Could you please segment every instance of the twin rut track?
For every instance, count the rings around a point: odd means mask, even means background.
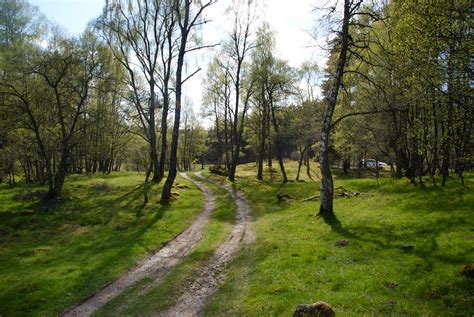
[[[187,255],[188,255],[202,238],[204,226],[215,208],[216,200],[214,192],[202,182],[191,178],[182,172],[181,176],[197,185],[204,193],[204,206],[203,210],[188,228],[171,240],[155,254],[141,262],[132,269],[85,300],[63,312],[62,316],[90,316],[104,305],[143,278],[152,276],[157,283]],[[154,316],[201,316],[204,309],[218,288],[219,281],[225,278],[225,267],[238,252],[243,243],[251,243],[256,238],[250,228],[251,220],[250,216],[251,208],[243,193],[228,185],[206,179],[200,173],[196,173],[196,177],[210,182],[228,191],[231,195],[237,207],[236,221],[230,236],[215,251],[210,261],[200,268],[196,278],[182,294],[175,305],[165,312],[157,312]]]

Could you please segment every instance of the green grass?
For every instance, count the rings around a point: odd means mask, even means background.
[[[414,316],[472,316],[474,312],[474,283],[458,274],[464,264],[474,261],[474,193],[474,174],[466,174],[467,189],[461,189],[459,179],[451,178],[446,188],[436,188],[426,181],[426,187],[410,185],[405,179],[380,178],[379,183],[369,172],[360,180],[353,174],[345,175],[335,169],[335,185],[362,192],[363,196],[335,199],[335,210],[338,220],[328,223],[316,216],[319,202],[300,202],[304,198],[317,194],[319,183],[304,176],[303,181],[280,184],[279,172],[267,173],[264,181],[257,181],[255,164],[240,165],[235,185],[245,191],[252,205],[257,242],[244,246],[241,253],[228,268],[227,279],[207,308],[206,316],[290,316],[297,304],[324,300],[332,305],[339,316],[355,316],[405,315]],[[143,208],[140,185],[144,176],[131,173],[117,173],[109,176],[73,176],[67,179],[64,200],[48,204],[12,199],[15,194],[39,189],[33,186],[21,185],[13,189],[1,184],[0,196],[0,315],[54,316],[117,277],[140,259],[158,250],[162,244],[187,227],[202,208],[202,193],[194,186],[179,190],[180,194],[170,205],[159,205],[159,185],[151,189],[152,201]],[[235,206],[227,192],[210,184],[217,196],[217,208],[206,225],[203,238],[192,252],[158,284],[152,277],[141,281],[96,312],[100,316],[123,315],[148,315],[167,308],[177,300],[181,291],[193,281],[198,271],[211,257],[214,250],[229,234],[235,218]],[[290,180],[295,178],[297,164],[288,161],[286,165]],[[288,202],[278,202],[277,195],[281,191],[293,199]],[[349,240],[348,247],[337,247],[334,242],[341,239]],[[415,244],[414,251],[404,251],[399,247],[404,244]],[[398,284],[393,290],[386,286],[390,282]],[[180,183],[190,184],[179,178]]]
[[[236,212],[236,208],[230,195],[228,192],[208,182],[203,182],[213,190],[216,195],[216,207],[205,226],[202,239],[188,256],[165,276],[166,277],[157,283],[153,277],[146,278],[108,303],[94,315],[97,316],[148,316],[159,311],[163,311],[175,304],[180,295],[180,292],[184,290],[193,282],[199,271],[199,268],[205,265],[211,258],[215,249],[227,238],[231,231],[235,220]]]
[[[81,176],[71,176],[66,180],[63,199],[47,204],[35,201],[15,200],[14,195],[38,190],[40,187],[21,184],[14,189],[0,183],[0,315],[5,316],[27,315],[32,316],[48,316],[57,315],[66,308],[93,293],[131,267],[140,259],[149,255],[158,250],[162,245],[187,227],[202,208],[202,194],[197,187],[180,178],[178,182],[190,185],[189,189],[178,189],[179,196],[174,198],[172,204],[162,205],[158,202],[161,187],[155,184],[150,191],[151,202],[143,208],[142,189],[143,174],[122,172],[109,175]]]
[[[343,186],[349,190],[363,192],[363,196],[335,199],[335,211],[339,222],[328,223],[316,216],[319,202],[300,202],[304,198],[317,194],[319,182],[292,182],[285,185],[267,180],[260,182],[255,180],[255,164],[239,166],[236,186],[245,191],[252,204],[257,242],[246,247],[229,269],[228,278],[207,309],[206,316],[290,316],[297,305],[322,300],[331,304],[339,316],[355,316],[405,315],[412,316],[472,316],[474,312],[474,282],[458,275],[463,265],[474,260],[474,216],[474,191],[461,188],[459,179],[450,179],[447,188],[435,188],[427,182],[426,188],[410,185],[406,180],[380,179],[380,188],[374,178],[357,179],[345,176],[336,170],[335,186]],[[276,196],[278,192],[289,194],[294,201],[278,203]],[[295,176],[295,163],[287,165],[290,179]],[[335,246],[336,240],[349,239],[348,247]],[[414,251],[404,251],[399,247],[404,244],[415,244]],[[474,174],[466,177],[467,186],[474,189]],[[399,286],[391,290],[385,285],[391,281]]]

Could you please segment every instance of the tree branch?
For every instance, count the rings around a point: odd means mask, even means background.
[[[201,70],[200,66],[198,69],[184,79],[181,83],[182,84],[186,83],[185,82],[196,74],[200,71],[201,71]]]
[[[354,116],[367,115],[382,113],[396,112],[400,112],[400,110],[396,109],[382,109],[384,110],[379,110],[365,111],[350,113],[342,116],[335,120],[331,125],[331,129],[332,129],[340,122],[344,119],[350,117]]]

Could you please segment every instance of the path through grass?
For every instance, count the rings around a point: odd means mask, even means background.
[[[315,194],[320,186],[318,182],[290,183],[285,185],[275,182],[255,180],[253,163],[240,167],[241,172],[235,184],[245,191],[254,208],[256,243],[247,246],[229,270],[229,279],[220,290],[207,310],[206,316],[290,316],[297,305],[322,300],[332,304],[337,314],[344,316],[378,316],[387,314],[415,316],[471,316],[474,312],[474,283],[458,275],[463,265],[474,260],[474,216],[474,191],[461,188],[457,179],[451,179],[448,188],[436,188],[428,184],[427,189],[409,185],[405,180],[381,179],[379,188],[374,178],[362,179],[337,178],[335,185],[362,192],[360,197],[335,199],[335,210],[340,223],[328,224],[316,216],[319,202],[300,202],[304,198]],[[287,202],[277,202],[277,192],[287,193],[294,200]],[[466,177],[468,187],[474,188],[474,174]],[[404,244],[415,244],[413,251],[405,251],[400,248]],[[350,241],[347,247],[337,246],[335,242],[342,239]]]
[[[211,215],[204,230],[202,239],[190,254],[179,264],[164,278],[157,282],[152,276],[143,280],[111,301],[96,313],[95,316],[143,316],[154,315],[158,312],[162,312],[173,306],[181,295],[191,284],[195,279],[198,274],[201,267],[205,266],[207,262],[211,259],[215,249],[227,238],[232,229],[235,219],[236,208],[231,196],[223,189],[201,179],[197,179],[214,191],[216,198],[216,209]]]
[[[5,316],[27,315],[32,316],[50,316],[59,314],[66,308],[93,293],[99,288],[115,279],[139,260],[155,252],[165,243],[187,227],[202,208],[202,192],[192,184],[180,178],[176,181],[185,184],[190,188],[173,189],[179,194],[170,205],[160,205],[159,200],[160,186],[154,185],[150,191],[151,202],[146,206],[142,206],[142,192],[141,185],[144,177],[135,173],[122,172],[109,175],[81,176],[70,176],[65,184],[63,200],[47,204],[34,201],[14,200],[15,195],[38,190],[35,186],[20,185],[13,189],[1,184],[0,193],[0,286],[0,315]]]

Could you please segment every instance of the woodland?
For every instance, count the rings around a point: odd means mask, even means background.
[[[212,21],[206,14],[218,0],[106,0],[101,14],[77,37],[69,36],[26,0],[0,0],[0,269],[0,316],[49,315],[80,316],[96,315],[229,316],[306,316],[361,315],[402,314],[412,316],[471,316],[474,312],[473,185],[473,10],[470,1],[352,0],[317,2],[307,14],[315,17],[315,30],[308,30],[316,40],[324,34],[327,62],[323,68],[317,60],[307,60],[295,68],[276,51],[277,34],[262,17],[263,1],[229,1],[226,13],[229,24],[219,43],[205,43],[201,34]],[[193,106],[185,96],[192,77],[203,73],[201,105]],[[176,262],[153,262],[151,273],[135,273],[167,247],[176,254]],[[190,228],[200,233],[182,255],[173,243]],[[201,65],[194,68],[196,56],[206,56]]]

